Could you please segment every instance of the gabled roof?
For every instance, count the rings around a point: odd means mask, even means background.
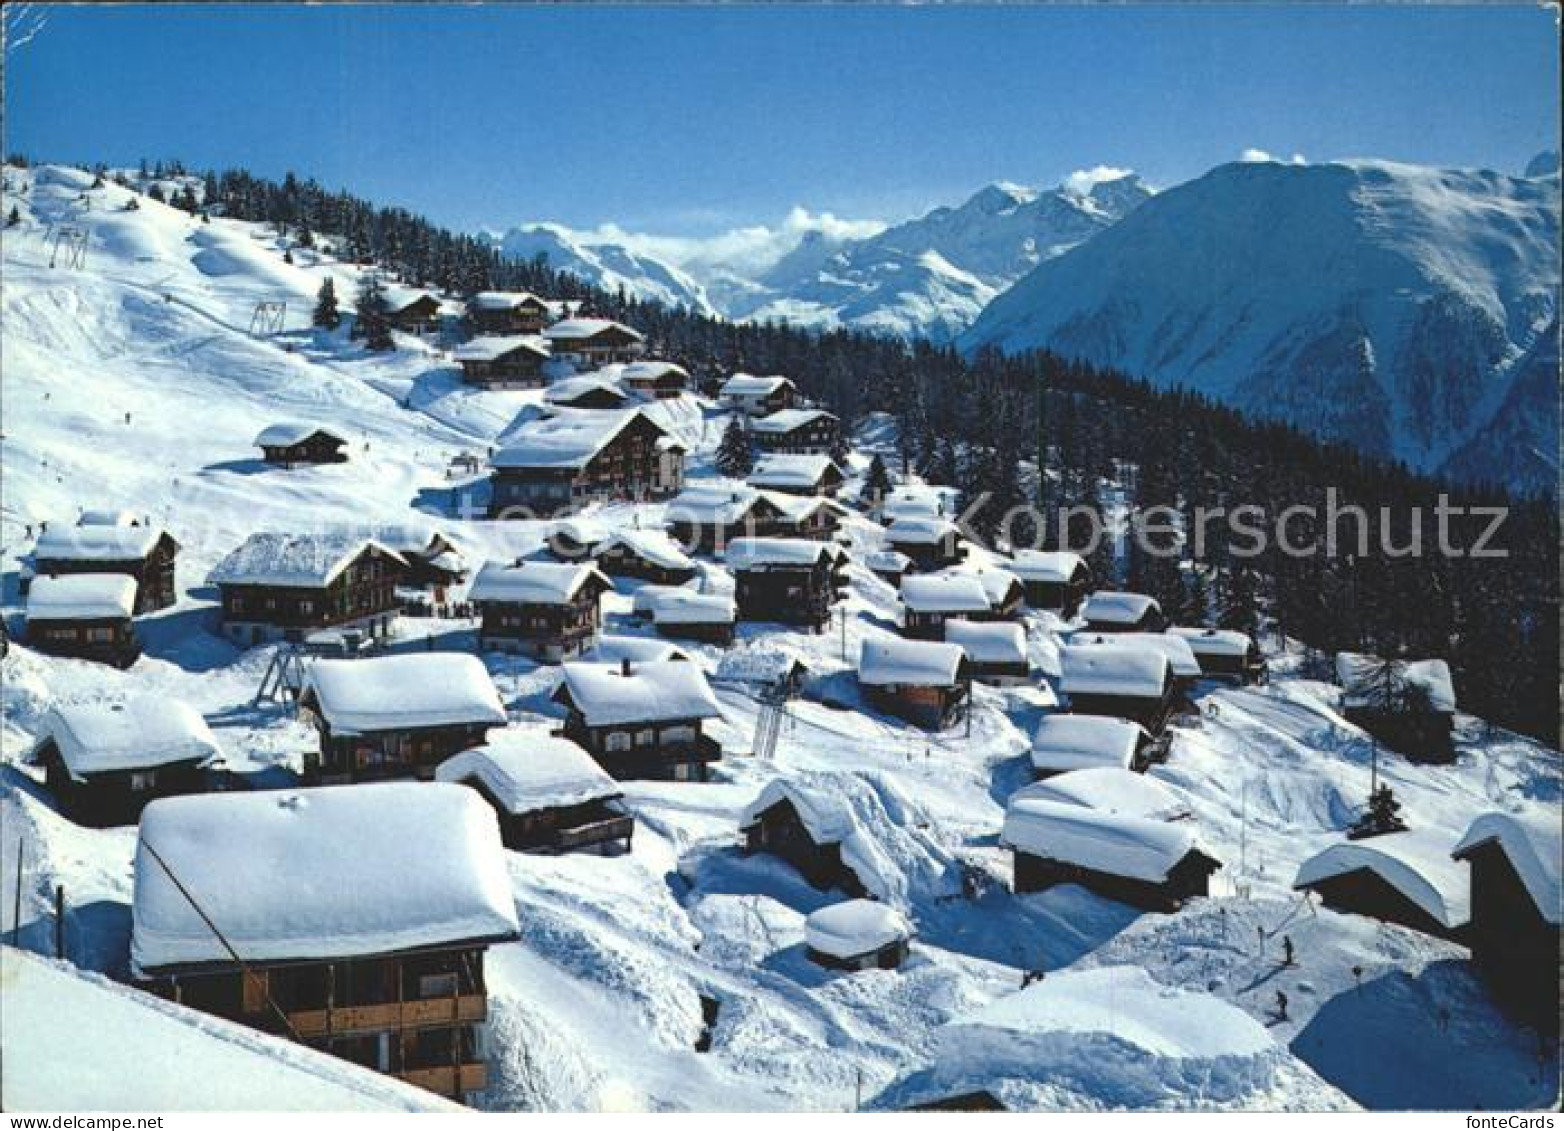
[[[311,534],[262,531],[250,535],[244,543],[220,560],[208,576],[208,583],[219,585],[229,584],[262,585],[293,588],[320,588],[328,585],[364,553],[370,551],[380,553],[391,561],[406,566],[405,558],[377,541],[345,531],[331,531]]]
[[[507,719],[504,707],[486,668],[475,656],[459,653],[409,653],[357,659],[319,659],[309,668],[301,698],[318,710],[336,734],[358,734],[391,730],[471,724],[503,725]]]
[[[735,538],[727,547],[725,557],[727,565],[736,572],[775,569],[813,568],[823,561],[835,562],[842,556],[840,550],[828,543],[808,538]]]
[[[1162,821],[1186,819],[1192,815],[1188,799],[1168,785],[1149,775],[1114,766],[1102,766],[1068,771],[1028,785],[1013,795],[1012,800],[1035,799],[1077,805],[1107,813]]]
[[[674,588],[657,596],[652,602],[651,611],[654,623],[660,625],[728,625],[735,621],[738,611],[731,595],[700,593],[680,588]]]
[[[1006,813],[1000,842],[1028,854],[1116,876],[1154,883],[1164,882],[1171,871],[1191,852],[1201,850],[1192,822],[1167,822],[1104,812],[1073,804],[1030,798],[1013,799]]]
[[[552,342],[567,344],[574,342],[589,340],[607,331],[617,331],[629,336],[634,341],[643,341],[643,336],[639,332],[618,322],[594,318],[570,318],[555,323],[544,330],[544,336]]]
[[[68,621],[129,618],[133,616],[137,586],[135,579],[125,574],[79,573],[59,576],[47,575],[37,577],[32,581],[27,600],[26,615],[28,621]]]
[[[1171,673],[1178,678],[1197,679],[1202,675],[1202,668],[1188,641],[1180,636],[1161,633],[1145,632],[1110,633],[1102,634],[1086,631],[1074,634],[1070,639],[1071,645],[1081,647],[1127,647],[1142,648],[1160,653],[1167,659]]]
[[[591,727],[636,723],[720,717],[720,708],[702,671],[694,664],[684,660],[630,663],[628,675],[619,664],[568,662],[563,665],[563,680],[554,697],[567,696]]]
[[[487,311],[505,311],[514,310],[526,305],[533,305],[541,309],[547,310],[549,304],[545,300],[528,292],[491,291],[476,292],[469,301],[469,305],[474,308]]]
[[[1470,890],[1465,868],[1451,857],[1451,836],[1424,830],[1408,830],[1357,840],[1345,840],[1324,849],[1301,863],[1292,885],[1295,890],[1311,888],[1323,882],[1361,871],[1372,873],[1448,930],[1460,927],[1470,919]]]
[[[480,784],[505,812],[516,815],[622,797],[622,789],[579,744],[553,732],[547,723],[508,726],[491,734],[487,742],[451,757],[437,767],[435,775],[438,781]]]
[[[1099,590],[1090,595],[1081,610],[1082,616],[1089,622],[1117,624],[1136,624],[1149,612],[1155,611],[1160,612],[1160,606],[1152,597],[1137,593]]]
[[[683,550],[675,540],[663,531],[644,529],[621,529],[600,543],[596,551],[599,557],[610,550],[617,549],[666,569],[695,569],[697,564]]]
[[[1125,720],[1098,716],[1055,714],[1042,717],[1033,735],[1031,759],[1034,769],[1045,772],[1064,772],[1099,767],[1129,769],[1140,747],[1150,736],[1139,724]]]
[[[958,645],[974,664],[1027,664],[1028,658],[1025,631],[1021,625],[1013,622],[982,622],[957,619],[945,623],[944,638],[946,642]]]
[[[775,502],[762,493],[744,484],[698,482],[686,486],[682,491],[667,503],[664,513],[666,521],[716,525],[734,525],[744,520],[762,499],[775,508]]]
[[[688,661],[689,655],[677,645],[661,637],[649,637],[607,634],[598,635],[592,646],[583,654],[582,661],[616,665],[621,665],[625,659],[635,664],[662,661]]]
[[[491,466],[498,468],[580,468],[587,464],[637,419],[644,420],[664,437],[667,431],[639,409],[621,410],[598,410],[561,408],[549,415],[529,421],[507,439],[504,446],[490,460]]]
[[[142,525],[140,518],[132,511],[125,509],[83,509],[77,521],[77,525],[82,527],[105,526],[137,526]]]
[[[767,396],[783,388],[795,388],[794,383],[788,378],[780,375],[760,376],[744,373],[735,373],[724,382],[720,390],[721,396]]]
[[[910,515],[894,519],[885,530],[885,539],[888,545],[936,545],[947,539],[961,540],[962,536],[960,529],[953,523],[943,517],[924,515]]]
[[[1186,641],[1197,657],[1203,655],[1245,658],[1254,644],[1247,634],[1234,630],[1214,628],[1174,626],[1168,629],[1169,633]]]
[[[906,639],[881,633],[865,638],[862,644],[858,666],[859,683],[871,686],[897,685],[935,687],[951,687],[958,683],[967,668],[967,656],[959,645],[949,643]]]
[[[518,351],[525,351],[545,360],[551,353],[548,341],[539,335],[528,335],[480,336],[458,346],[453,352],[454,359],[459,362],[472,361],[493,362]]]
[[[585,563],[565,563],[536,560],[510,562],[485,562],[469,589],[469,600],[478,603],[497,603],[563,605],[573,602],[584,586],[593,585],[602,590],[612,589],[612,582],[593,565]]]
[[[1561,881],[1561,841],[1564,837],[1555,821],[1496,812],[1477,817],[1451,851],[1454,858],[1464,860],[1484,845],[1496,845],[1509,861],[1544,920],[1556,926],[1564,921],[1564,885]]]
[[[240,955],[252,962],[376,955],[442,945],[508,940],[518,935],[515,905],[494,811],[472,790],[451,784],[406,782],[247,793],[236,792],[164,798],[150,803],[141,817],[136,858],[131,941],[131,970],[143,976],[165,969],[208,964],[231,966],[231,955],[171,880],[165,864]],[[321,882],[322,868],[329,868],[330,882]]]
[[[752,421],[753,431],[771,434],[786,434],[824,419],[834,421],[838,419],[832,414],[823,410],[792,408],[777,411]]]
[[[834,470],[838,479],[843,474],[827,454],[770,454],[761,457],[746,480],[750,485],[757,488],[814,488]]]
[[[1073,645],[1065,646],[1062,652],[1061,688],[1067,694],[1126,696],[1140,698],[1157,698],[1163,694],[1171,673],[1171,668],[1165,655],[1158,650],[1141,646]]]
[[[1021,549],[1016,551],[1008,565],[1009,570],[1025,581],[1062,584],[1069,582],[1077,572],[1086,568],[1085,560],[1078,554],[1066,551],[1046,551]]]
[[[1456,700],[1451,673],[1445,661],[1436,659],[1418,661],[1390,661],[1391,694],[1393,698],[1420,692],[1426,696],[1429,707],[1436,712],[1453,713],[1456,709]],[[1382,662],[1376,657],[1350,652],[1339,652],[1336,657],[1336,677],[1343,690],[1343,705],[1349,708],[1373,708],[1381,705],[1383,692],[1380,686]]]
[[[653,382],[670,375],[678,377],[682,381],[687,381],[689,377],[688,371],[681,366],[668,361],[651,359],[637,361],[625,364],[620,369],[620,378],[628,383]]]
[[[53,526],[40,535],[31,554],[35,561],[83,561],[106,562],[136,561],[148,557],[167,533],[161,527],[121,525],[82,525],[71,527]]]
[[[254,445],[260,447],[290,447],[301,443],[318,434],[326,437],[340,445],[348,443],[345,438],[332,429],[320,425],[304,422],[277,422],[263,429],[255,438]]]
[[[150,768],[186,762],[206,763],[220,757],[222,752],[203,717],[184,702],[160,696],[143,695],[119,701],[85,701],[55,705],[44,719],[34,757],[51,743],[73,778],[81,780],[87,775]]]
[[[942,572],[907,576],[902,581],[900,589],[902,603],[910,611],[922,613],[986,613],[991,609],[988,594],[981,580],[973,573]]]
[[[881,902],[865,899],[853,899],[824,907],[807,916],[804,927],[806,946],[818,953],[845,960],[873,953],[885,947],[911,938],[914,930],[902,912]]]
[[[402,284],[388,282],[382,284],[382,291],[388,312],[394,314],[398,313],[416,304],[426,301],[440,305],[440,300],[438,296],[426,290]]]
[[[624,404],[629,398],[616,379],[600,373],[589,373],[555,381],[545,390],[544,399],[550,403],[563,405],[593,395],[609,395],[619,404]]]

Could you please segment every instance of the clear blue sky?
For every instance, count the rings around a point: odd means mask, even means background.
[[[38,38],[7,55],[6,149],[45,158],[130,164],[140,157],[177,156],[196,166],[240,164],[270,175],[293,169],[464,228],[546,218],[586,227],[610,219],[633,228],[695,233],[744,222],[772,221],[794,203],[843,215],[899,218],[1001,178],[1042,185],[1096,163],[1132,167],[1163,186],[1194,176],[1250,147],[1313,159],[1360,155],[1516,170],[1557,136],[1558,42],[1552,13],[1534,6],[1492,7],[941,7],[937,8],[215,7],[55,8]]]

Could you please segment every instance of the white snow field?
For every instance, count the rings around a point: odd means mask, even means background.
[[[1073,1015],[1113,1018],[1130,975],[1193,994],[1253,1051],[1198,1050],[1201,1070],[1088,1075],[1078,1059],[1028,1073],[1009,1098],[1032,1107],[1537,1107],[1557,1093],[1555,1050],[1497,1013],[1459,946],[1369,920],[1312,910],[1290,889],[1300,863],[1338,841],[1368,792],[1370,743],[1338,713],[1338,689],[1298,677],[1293,657],[1273,652],[1269,687],[1195,690],[1199,712],[1177,720],[1167,762],[1149,772],[1187,807],[1205,846],[1223,862],[1212,894],[1169,916],[1144,915],[1071,886],[1016,898],[999,835],[1008,799],[1031,780],[1031,734],[1056,701],[1049,686],[977,687],[971,719],[933,735],[867,709],[854,674],[862,644],[896,631],[898,594],[863,565],[883,531],[853,512],[842,527],[852,546],[845,617],[820,636],[744,622],[724,678],[720,648],[681,641],[678,651],[709,677],[719,715],[705,726],[726,750],[709,783],[623,783],[638,825],[632,852],[621,857],[504,855],[520,938],[489,950],[491,1109],[828,1110],[893,1103],[947,1064],[953,1024],[1019,1011],[1015,1024],[985,1028],[997,1069],[1070,1029]],[[540,407],[541,391],[469,391],[440,346],[403,337],[395,354],[369,355],[342,333],[307,329],[314,290],[328,276],[350,303],[357,270],[306,251],[286,265],[278,237],[259,226],[214,218],[208,225],[149,199],[125,213],[126,189],[88,190],[90,174],[47,167],[6,170],[22,223],[3,235],[3,602],[14,641],[23,621],[16,572],[42,522],[72,524],[83,509],[145,514],[180,541],[178,603],[135,622],[146,652],[129,670],[43,656],[13,641],[0,680],[0,928],[8,928],[20,862],[20,948],[52,953],[54,886],[66,889],[65,955],[89,980],[34,962],[64,986],[35,993],[82,1018],[72,1032],[108,1031],[143,999],[100,980],[127,978],[134,828],[84,829],[61,817],[25,756],[57,701],[167,695],[206,718],[231,770],[259,789],[292,787],[315,733],[280,706],[253,702],[273,649],[240,650],[219,636],[210,568],[254,531],[429,524],[446,532],[472,563],[513,560],[541,545],[546,524],[462,519],[456,506],[487,489],[447,473],[453,455],[486,451]],[[838,801],[916,937],[898,970],[830,973],[805,958],[805,918],[844,895],[812,888],[783,860],[739,852],[741,814],[774,780],[789,776]],[[1413,826],[1454,845],[1478,817],[1494,811],[1556,824],[1561,797],[1559,753],[1459,715],[1456,764],[1430,769],[1383,753],[1379,766]],[[313,1102],[291,1068],[321,1058],[199,1018],[167,1037],[168,1056],[201,1064],[215,1101],[278,1108]],[[287,470],[262,465],[253,437],[282,419],[312,420],[350,439],[347,463]],[[510,720],[558,720],[557,667],[496,655],[482,657]],[[771,758],[751,756],[760,711],[756,684],[736,678],[771,657],[798,659],[810,672],[805,696],[788,704]],[[685,396],[649,409],[690,446],[692,482],[707,476],[726,413]],[[1007,1003],[1028,971],[1086,970],[1137,967],[1100,985],[1086,979],[1045,1018]],[[607,662],[668,652],[631,613],[635,583],[605,597]],[[128,1065],[61,1106],[161,1107],[154,1079]],[[395,650],[472,651],[472,622],[403,619]],[[91,231],[84,268],[48,267],[48,225],[69,220]],[[658,528],[663,506],[597,505],[587,517],[604,530]],[[1029,652],[1055,659],[1069,630],[1049,614],[1026,617]],[[221,854],[236,889],[266,883],[266,864],[231,845]],[[287,300],[287,329],[269,337],[248,332],[256,302]],[[276,1065],[272,1074],[229,1061],[235,1044]],[[1280,934],[1296,943],[1298,966],[1279,966]],[[703,1053],[703,997],[719,1006]],[[1291,999],[1286,1021],[1270,1017],[1276,989]],[[723,573],[703,560],[707,592],[721,591]],[[391,1089],[389,1106],[438,1101]],[[898,497],[937,497],[913,482]],[[966,1063],[956,1084],[989,1071]]]

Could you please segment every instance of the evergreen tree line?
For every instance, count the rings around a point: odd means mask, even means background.
[[[1042,352],[1007,357],[991,351],[966,359],[951,349],[845,331],[810,331],[775,323],[737,324],[594,287],[539,260],[511,261],[482,238],[448,231],[405,209],[381,207],[290,174],[280,182],[235,170],[206,175],[205,204],[235,218],[272,223],[305,244],[328,232],[342,257],[380,267],[406,282],[466,295],[485,289],[516,289],[580,303],[584,312],[625,322],[645,334],[651,354],[680,363],[708,391],[733,371],[787,374],[806,396],[851,423],[881,412],[898,424],[900,464],[939,484],[960,485],[964,504],[986,493],[991,501],[970,525],[987,538],[997,533],[997,519],[1013,506],[1032,506],[1046,518],[1039,530],[1023,522],[1010,531],[1017,543],[1080,547],[1085,533],[1046,519],[1066,507],[1101,507],[1105,486],[1118,485],[1138,507],[1172,507],[1186,536],[1184,562],[1102,542],[1091,556],[1096,577],[1153,594],[1179,622],[1275,629],[1305,644],[1316,661],[1343,647],[1394,656],[1446,658],[1452,665],[1463,709],[1550,741],[1558,740],[1558,522],[1554,498],[1515,498],[1496,485],[1449,486],[1349,448],[1319,441],[1287,425],[1251,420],[1194,392],[1159,390],[1140,380]],[[1288,527],[1294,545],[1323,539],[1328,487],[1335,490],[1337,508],[1362,507],[1369,517],[1367,553],[1356,554],[1357,522],[1341,520],[1339,553],[1289,556],[1271,539],[1257,556],[1222,521],[1207,523],[1204,554],[1188,561],[1197,508],[1258,506],[1268,530],[1289,507],[1313,507],[1314,519],[1296,515]],[[1485,560],[1440,555],[1433,507],[1442,491],[1454,506],[1503,506],[1511,513],[1492,545],[1509,557]],[[1421,508],[1422,555],[1385,553],[1380,512],[1392,514],[1392,547],[1406,547],[1413,509]],[[1470,548],[1488,522],[1451,521],[1451,543]],[[728,439],[724,462],[742,466],[737,436]],[[1147,536],[1151,545],[1176,545],[1176,535]]]

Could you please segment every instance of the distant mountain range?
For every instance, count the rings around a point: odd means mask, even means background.
[[[784,254],[761,263],[688,270],[623,244],[582,237],[556,225],[530,224],[498,237],[501,248],[523,259],[544,253],[550,263],[600,285],[734,319],[778,320],[1012,351],[1040,346],[1145,377],[1161,386],[1187,386],[1254,414],[1277,418],[1425,471],[1551,489],[1558,469],[1559,157],[1550,151],[1533,158],[1522,176],[1366,161],[1310,165],[1260,161],[1225,165],[1174,189],[1156,193],[1134,174],[1105,170],[1044,191],[996,182],[964,201],[857,239],[810,230]]]

